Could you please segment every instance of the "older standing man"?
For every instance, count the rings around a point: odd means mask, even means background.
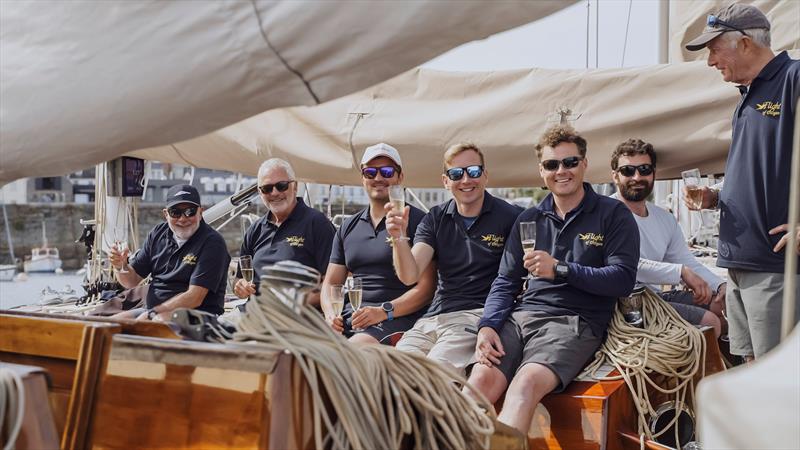
[[[262,201],[268,210],[266,215],[251,225],[245,234],[239,255],[251,255],[253,260],[254,280],[259,280],[261,268],[285,260],[292,260],[316,269],[324,275],[330,255],[335,228],[329,220],[321,212],[309,207],[297,195],[297,183],[294,170],[288,162],[278,158],[273,158],[263,162],[258,171],[258,187]],[[235,294],[240,298],[245,298],[257,292],[257,285],[238,278],[234,288]],[[320,301],[319,290],[308,295],[307,302],[318,307]]]
[[[431,264],[416,284],[409,287],[402,283],[395,274],[392,262],[392,247],[394,243],[387,231],[385,220],[385,206],[389,201],[389,186],[402,184],[403,177],[401,156],[395,148],[385,143],[380,143],[366,148],[361,161],[362,184],[369,197],[369,205],[345,221],[336,233],[322,292],[327,293],[327,286],[343,284],[349,272],[363,283],[362,307],[354,312],[349,305],[343,316],[327,318],[333,329],[346,335],[352,342],[366,344],[391,344],[393,339],[411,328],[423,313],[432,296],[435,286],[435,265]],[[413,239],[418,225],[425,213],[410,205],[409,238]],[[327,302],[327,296],[323,295],[323,303]]]
[[[770,49],[770,23],[761,11],[751,5],[733,4],[709,16],[704,32],[685,47],[692,52],[708,47],[708,65],[719,70],[726,82],[736,83],[742,96],[732,119],[732,142],[725,170],[726,181],[721,189],[704,188],[701,208],[720,207],[719,266],[728,269],[729,285],[726,299],[731,353],[742,356],[747,360],[759,357],[778,345],[780,337],[785,251],[800,252],[800,248],[786,250],[788,213],[788,203],[792,142],[798,97],[800,93],[800,61],[790,59],[785,51],[776,56]],[[796,308],[795,322],[800,316],[800,308]],[[800,287],[796,295],[800,299]]]
[[[202,209],[198,192],[192,185],[175,185],[168,190],[166,207],[163,212],[166,222],[158,225],[149,233],[140,250],[131,257],[129,262],[131,271],[120,272],[128,260],[128,249],[120,252],[114,247],[109,253],[111,264],[115,267],[118,280],[126,288],[136,287],[147,275],[152,278],[146,299],[146,310],[137,309],[116,314],[117,318],[159,319],[167,320],[174,309],[181,308],[192,308],[219,315],[223,312],[227,268],[230,260],[225,242],[221,235],[202,220]]]

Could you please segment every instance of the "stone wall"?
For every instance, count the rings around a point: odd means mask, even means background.
[[[6,236],[6,227],[9,226],[15,254],[20,259],[31,254],[31,249],[42,245],[42,221],[46,226],[48,245],[58,248],[63,264],[64,270],[77,270],[85,263],[85,247],[80,243],[76,243],[82,232],[81,219],[88,220],[94,218],[94,206],[81,204],[38,204],[36,205],[6,205],[8,225],[0,214],[0,263],[10,263],[11,259]],[[139,206],[139,243],[143,242],[146,235],[154,226],[164,220],[162,214],[162,207],[153,205]],[[228,249],[232,256],[237,254],[242,241],[241,220],[236,218],[220,230],[228,245]],[[248,208],[247,213],[262,215],[265,211],[265,207],[258,202]],[[222,219],[214,225],[222,224]]]

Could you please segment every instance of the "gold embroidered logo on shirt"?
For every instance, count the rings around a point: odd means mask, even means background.
[[[579,239],[589,246],[603,247],[604,235],[593,233],[578,234]]]
[[[482,235],[482,242],[486,242],[489,247],[504,247],[505,237],[503,236],[492,234]]]
[[[196,265],[198,257],[192,254],[188,254],[183,257],[182,262],[188,265]]]
[[[290,246],[297,247],[303,247],[304,245],[304,237],[298,236],[290,236],[286,237],[286,242],[288,242]]]
[[[762,113],[762,115],[772,117],[779,117],[781,112],[781,103],[774,102],[770,101],[766,101],[762,103],[756,104],[756,110]]]

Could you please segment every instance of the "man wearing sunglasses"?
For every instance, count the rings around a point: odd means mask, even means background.
[[[444,153],[443,185],[453,194],[453,199],[431,209],[417,228],[413,244],[401,237],[408,228],[409,208],[397,212],[391,205],[386,228],[395,241],[393,249],[394,265],[399,279],[407,285],[416,284],[435,258],[438,272],[438,287],[428,311],[397,344],[399,350],[425,354],[432,359],[449,365],[462,373],[472,357],[476,337],[475,332],[490,286],[496,275],[505,242],[512,230],[513,223],[521,209],[491,195],[485,191],[488,178],[483,155],[478,147],[468,142],[452,146]]]
[[[725,183],[712,188],[704,187],[701,208],[720,208],[720,227],[717,265],[728,269],[729,288],[726,298],[731,353],[751,360],[765,354],[780,342],[786,252],[800,253],[800,238],[798,248],[787,249],[790,169],[798,98],[800,94],[800,61],[790,59],[786,51],[776,55],[771,51],[770,23],[763,13],[751,5],[733,4],[708,17],[707,26],[701,35],[685,46],[690,52],[708,48],[708,64],[721,72],[724,81],[737,84],[741,97],[733,115],[731,144],[725,170]],[[800,307],[792,319],[795,324],[800,318]],[[795,295],[800,298],[800,283]],[[800,229],[794,231],[800,237]]]
[[[474,352],[476,363],[468,381],[494,403],[509,386],[498,420],[527,434],[537,404],[546,393],[562,391],[592,358],[602,342],[618,298],[629,295],[635,285],[639,240],[635,222],[629,210],[618,201],[596,194],[590,184],[583,181],[587,165],[585,140],[570,127],[558,125],[545,131],[536,147],[540,175],[551,192],[540,204],[521,213],[505,246],[498,274],[487,299]],[[519,228],[519,222],[536,222],[535,249],[523,251]],[[525,290],[522,284],[530,273]]]
[[[349,272],[354,277],[362,281],[362,307],[354,313],[348,304],[342,316],[327,318],[333,329],[349,337],[352,342],[363,344],[392,344],[395,339],[410,328],[423,313],[432,296],[435,285],[435,270],[432,264],[415,285],[410,287],[402,283],[395,274],[392,262],[392,248],[394,244],[387,232],[385,221],[385,206],[389,201],[389,187],[402,184],[403,177],[400,153],[393,147],[383,142],[366,148],[361,160],[362,183],[369,198],[369,206],[347,219],[336,232],[322,291],[327,292],[328,286],[343,284]],[[408,238],[413,239],[416,229],[425,213],[411,205]],[[325,304],[326,316],[330,310],[329,302]],[[323,303],[328,300],[323,294]]]
[[[150,232],[139,250],[130,259],[128,272],[120,272],[128,258],[128,251],[119,252],[112,248],[110,255],[111,264],[115,267],[118,281],[126,288],[133,288],[150,275],[151,280],[146,299],[146,310],[137,309],[117,314],[117,318],[128,318],[169,320],[172,311],[178,308],[192,308],[218,315],[222,314],[227,277],[227,270],[230,260],[225,241],[219,233],[203,221],[199,192],[192,185],[175,185],[168,190],[166,207],[163,212],[166,222],[158,225]]]
[[[722,315],[727,284],[698,261],[690,252],[681,228],[673,215],[646,200],[654,188],[656,165],[656,154],[652,145],[638,139],[630,139],[620,144],[612,154],[611,165],[612,177],[619,191],[613,197],[623,202],[633,213],[640,235],[640,255],[636,282],[647,285],[673,306],[682,318],[692,324],[713,327],[718,338],[722,331]],[[676,285],[682,282],[690,289],[661,292],[659,285]]]
[[[268,210],[264,216],[249,227],[245,234],[240,250],[240,255],[248,255],[252,257],[254,273],[253,284],[240,277],[234,285],[234,293],[242,299],[257,293],[262,267],[271,265],[283,260],[292,260],[316,269],[324,275],[330,254],[335,228],[325,215],[318,211],[305,205],[303,199],[297,196],[297,184],[294,170],[288,162],[278,158],[273,158],[263,162],[258,171],[258,187],[261,200]],[[306,300],[312,305],[319,306],[320,298],[319,291],[313,291]]]

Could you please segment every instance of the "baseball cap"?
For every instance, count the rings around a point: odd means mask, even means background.
[[[183,203],[189,203],[200,207],[200,196],[196,188],[190,185],[183,184],[181,185],[177,185],[170,187],[167,193],[167,202],[166,207],[169,208],[175,205]]]
[[[738,31],[743,32],[748,29],[764,29],[769,30],[771,27],[768,19],[759,9],[751,5],[736,3],[724,8],[715,14],[710,14],[707,18],[707,23],[701,35],[692,40],[685,46],[688,51],[695,51],[703,49],[712,40],[727,31]]]
[[[361,160],[362,165],[367,163],[376,157],[383,156],[387,157],[394,161],[399,167],[402,167],[402,162],[398,151],[393,147],[384,143],[379,143],[366,148]]]

